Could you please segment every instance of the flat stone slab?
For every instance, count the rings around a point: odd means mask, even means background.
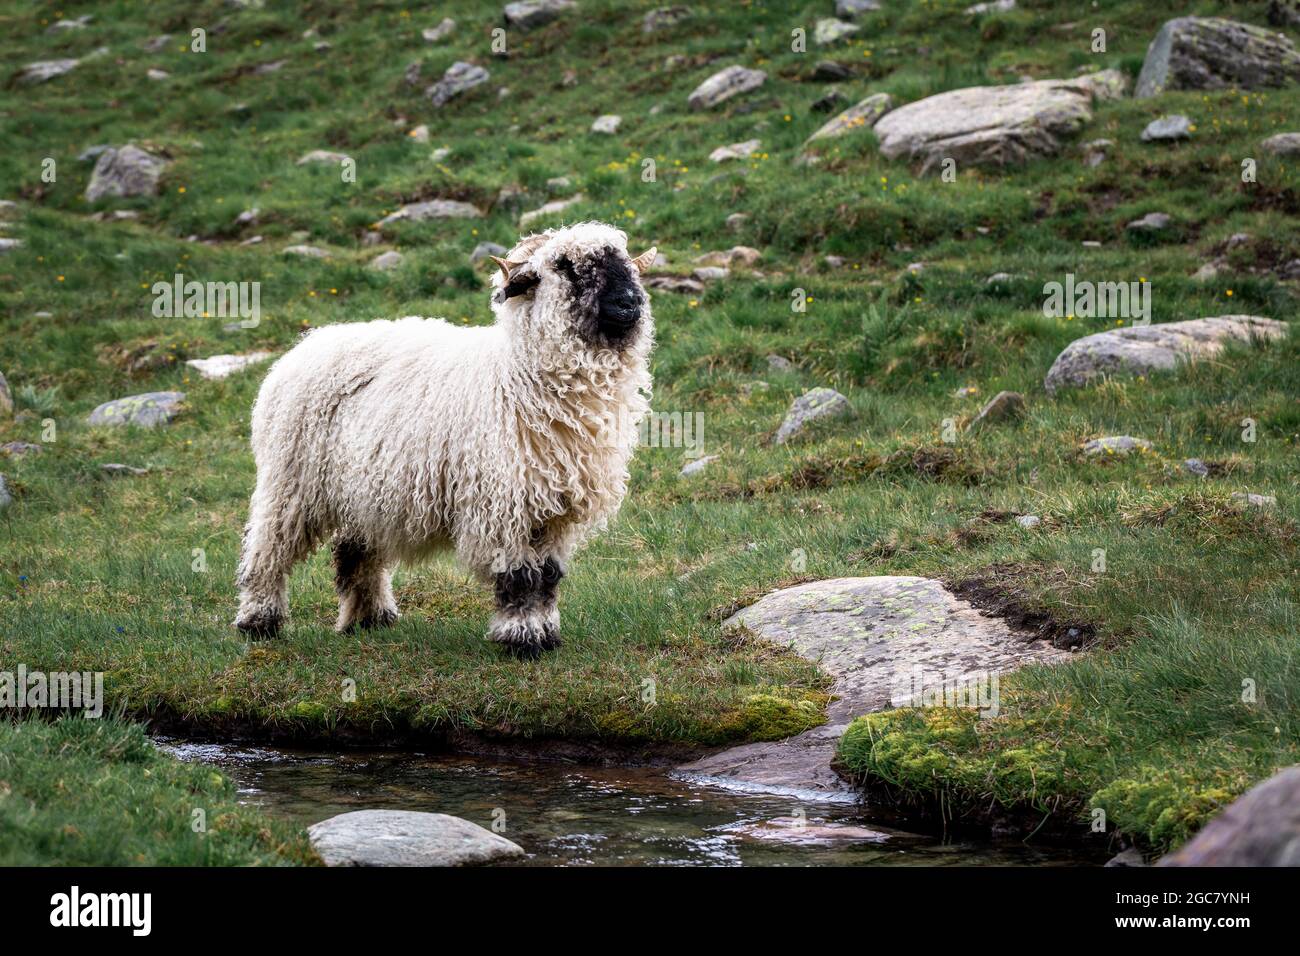
[[[1093,99],[1112,99],[1122,95],[1126,80],[1115,70],[1075,78],[957,89],[919,100],[884,114],[874,125],[881,154],[890,159],[902,159],[918,164],[922,175],[940,168],[944,159],[953,159],[959,169],[966,165],[1001,167],[1023,163],[1035,157],[1057,155],[1063,138],[1075,133],[1091,120]]]
[[[678,767],[678,773],[690,779],[743,791],[786,794],[803,799],[839,801],[856,800],[856,791],[830,767],[840,737],[853,719],[872,712],[908,705],[927,689],[965,679],[981,684],[988,675],[1009,671],[1031,662],[1055,663],[1068,658],[1070,653],[1014,633],[1000,620],[987,617],[932,579],[909,576],[879,576],[819,581],[773,592],[724,621],[723,630],[747,629],[763,639],[789,647],[805,658],[816,661],[834,680],[826,724],[785,740],[744,745]]]
[[[1190,361],[1214,356],[1220,353],[1228,342],[1250,343],[1259,340],[1274,340],[1286,336],[1286,323],[1268,318],[1248,315],[1227,315],[1164,324],[1119,328],[1076,339],[1058,356],[1045,377],[1044,387],[1051,394],[1061,388],[1084,386],[1103,376],[1119,374],[1142,374],[1175,369],[1180,361]]]
[[[525,853],[518,845],[482,827],[458,817],[435,813],[388,810],[362,810],[340,814],[308,827],[308,835],[317,852],[328,866],[456,866],[480,864],[521,856]]]

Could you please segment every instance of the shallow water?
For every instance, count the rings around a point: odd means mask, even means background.
[[[829,865],[1097,865],[1106,858],[1090,850],[956,841],[905,832],[874,823],[863,805],[801,802],[785,797],[734,793],[670,777],[653,768],[608,768],[557,762],[525,762],[467,756],[345,752],[329,754],[159,740],[159,746],[183,760],[213,763],[238,784],[241,800],[306,826],[349,810],[377,808],[443,812],[495,829],[528,851],[521,865],[708,865],[712,866]]]

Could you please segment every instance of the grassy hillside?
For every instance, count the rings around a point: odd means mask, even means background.
[[[1095,633],[1095,646],[1068,666],[1022,674],[997,720],[972,722],[948,712],[893,712],[859,723],[843,746],[846,766],[920,795],[1049,807],[1084,820],[1090,803],[1156,846],[1180,841],[1228,798],[1298,754],[1296,441],[1300,430],[1300,340],[1290,340],[1175,373],[1046,396],[1041,378],[1064,345],[1116,321],[1043,317],[1042,283],[1065,277],[1152,282],[1153,322],[1242,312],[1291,320],[1297,291],[1278,269],[1299,255],[1300,170],[1258,153],[1258,140],[1297,125],[1300,91],[1180,93],[1100,104],[1080,138],[1115,141],[1104,164],[1087,169],[1072,142],[1059,157],[1004,171],[964,169],[948,183],[879,157],[869,130],[839,138],[816,167],[794,165],[803,141],[829,117],[810,108],[828,86],[810,79],[819,58],[847,65],[846,105],[883,90],[903,102],[953,88],[1114,67],[1134,76],[1159,23],[1174,13],[1224,14],[1262,24],[1265,4],[1100,2],[1081,19],[1074,4],[1026,0],[1013,13],[968,17],[964,0],[886,1],[855,39],[817,49],[810,34],[833,3],[694,4],[693,18],[647,35],[641,19],[654,4],[580,0],[580,10],[532,33],[507,32],[508,57],[491,55],[496,4],[175,2],[144,4],[0,4],[0,51],[8,65],[109,51],[46,83],[0,90],[0,181],[19,208],[4,232],[24,245],[0,256],[0,368],[18,395],[19,418],[0,422],[0,440],[41,442],[45,452],[0,461],[15,502],[0,514],[0,665],[106,671],[109,701],[140,717],[163,712],[203,726],[317,734],[340,728],[381,740],[399,730],[572,737],[624,744],[710,744],[783,735],[808,726],[827,685],[815,667],[781,651],[719,634],[721,612],[794,580],[866,574],[918,574],[981,582],[1031,611]],[[700,254],[741,244],[760,249],[762,261],[694,294],[654,293],[656,409],[704,414],[706,452],[721,456],[700,476],[681,480],[682,449],[641,449],[620,520],[576,560],[561,594],[566,646],[536,664],[507,661],[482,639],[491,599],[451,563],[400,570],[395,585],[406,617],[393,630],[338,638],[327,554],[301,567],[291,583],[292,627],[277,642],[251,645],[234,633],[234,567],[253,474],[246,427],[262,369],[205,382],[180,359],[288,346],[307,327],[413,313],[487,323],[487,267],[468,260],[479,241],[515,242],[518,213],[579,192],[585,199],[537,226],[589,218],[619,223],[636,251],[656,244],[683,275]],[[181,271],[188,279],[262,282],[262,323],[228,331],[229,318],[155,319],[149,286]],[[88,146],[134,142],[170,159],[158,198],[85,203]],[[185,413],[155,431],[88,429],[85,414],[109,398],[165,388],[187,392]],[[786,447],[767,444],[793,397],[823,384],[847,394],[855,412]],[[766,85],[711,112],[690,112],[685,98],[704,78],[732,62],[766,70]],[[491,81],[437,109],[421,92],[458,59],[485,65]],[[435,197],[473,202],[483,218],[375,224],[402,204]],[[970,434],[960,427],[1001,388],[1028,396],[1024,421]],[[1149,438],[1155,453],[1099,463],[1077,453],[1083,440],[1111,433]],[[1193,117],[1193,138],[1174,146],[1138,142],[1148,121],[1174,111]],[[1124,224],[1156,210],[1176,220],[1159,238],[1134,238]],[[355,158],[355,183],[330,164],[296,165],[315,148]],[[747,160],[712,164],[713,148],[757,137],[762,147]],[[1276,511],[1243,511],[1229,496],[1241,490],[1280,494]],[[1243,232],[1214,280],[1191,275]],[[324,261],[283,255],[283,247],[306,242],[329,250]],[[420,38],[445,15],[458,26],[437,44]],[[406,258],[389,273],[366,265],[389,248]],[[143,477],[106,477],[105,461],[149,469]],[[588,130],[604,112],[623,116],[614,136]],[[1215,463],[1207,480],[1179,468],[1188,456]],[[1241,157],[1259,156],[1258,183],[1240,183]],[[53,22],[91,12],[86,28],[47,32]],[[791,52],[790,30],[807,29],[810,53]],[[1107,29],[1107,53],[1090,53],[1092,26]],[[194,26],[207,29],[207,53],[188,51]],[[94,221],[95,212],[136,210],[134,220]],[[1044,519],[1029,531],[1007,519],[1025,511]],[[1257,442],[1241,441],[1244,417],[1257,421]],[[793,370],[770,371],[768,354],[789,357]],[[1107,549],[1108,571],[1091,571],[1095,548]],[[1256,703],[1241,702],[1243,679],[1257,684]]]

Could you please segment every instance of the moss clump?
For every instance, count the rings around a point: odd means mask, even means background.
[[[1153,845],[1163,847],[1175,846],[1185,841],[1245,789],[1250,782],[1244,779],[1217,779],[1209,786],[1180,770],[1145,767],[1133,776],[1116,780],[1096,792],[1091,801],[1091,808],[1104,810],[1111,826],[1142,836]]]
[[[754,694],[744,700],[734,721],[728,722],[735,731],[734,737],[755,740],[777,740],[796,735],[825,723],[824,707],[829,698],[821,694],[811,694],[798,701],[767,694]]]

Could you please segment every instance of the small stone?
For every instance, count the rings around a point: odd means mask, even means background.
[[[327,41],[319,41],[313,45],[313,50],[319,53],[328,51],[332,48],[332,44]]]
[[[0,509],[4,509],[12,503],[13,499],[6,482],[4,474],[0,474]]]
[[[1203,478],[1208,477],[1210,473],[1210,469],[1203,460],[1196,458],[1190,458],[1182,461],[1182,468],[1187,472],[1195,476]]]
[[[143,44],[143,48],[146,52],[153,53],[159,52],[165,48],[172,38],[172,34],[163,34],[154,37],[148,40]]]
[[[1096,139],[1084,143],[1081,148],[1084,155],[1084,165],[1090,168],[1094,168],[1098,166],[1107,158],[1109,149],[1114,145],[1112,140],[1106,139]]]
[[[178,415],[187,395],[182,392],[162,391],[121,398],[104,403],[94,409],[87,419],[90,426],[122,426],[131,425],[148,428],[168,423]]]
[[[660,30],[669,29],[689,18],[691,14],[690,9],[684,6],[671,6],[658,8],[647,12],[643,19],[642,28],[643,33],[652,33]]]
[[[29,454],[41,454],[44,450],[43,446],[38,444],[20,441],[15,441],[0,444],[0,452],[9,457],[16,458],[21,458]]]
[[[456,866],[488,863],[524,855],[522,848],[485,828],[457,817],[435,813],[374,809],[348,812],[327,819],[309,827],[308,832],[313,846],[327,866]]]
[[[282,250],[283,254],[307,258],[323,259],[327,259],[331,257],[330,252],[317,246],[303,244],[287,246]]]
[[[594,121],[591,127],[591,132],[608,135],[615,134],[621,124],[621,116],[614,114],[607,114],[599,117]]]
[[[509,250],[505,247],[499,244],[485,241],[478,244],[470,255],[470,262],[473,264],[477,263],[492,256],[505,257]]]
[[[242,355],[225,354],[212,356],[208,358],[187,360],[185,365],[195,368],[204,379],[213,380],[223,379],[237,372],[270,359],[273,353],[263,351],[259,351]]]
[[[424,29],[421,34],[424,40],[431,43],[437,43],[444,39],[452,33],[456,26],[456,22],[450,18],[444,18],[436,27]]]
[[[23,84],[33,84],[42,83],[66,74],[70,72],[78,66],[80,61],[74,58],[66,58],[56,60],[32,62],[24,66],[15,76],[15,82]]]
[[[264,237],[260,235],[255,235],[243,240],[238,244],[241,246],[251,246],[260,244],[264,241]]]
[[[732,232],[737,232],[742,230],[749,218],[748,214],[740,213],[734,213],[727,216],[725,223],[727,229]]]
[[[166,161],[135,146],[129,144],[119,149],[108,148],[98,155],[85,195],[87,202],[95,202],[104,197],[122,198],[157,195],[160,178],[167,165]]]
[[[520,0],[522,1],[507,4],[502,13],[507,24],[523,31],[533,30],[553,21],[563,13],[576,8],[577,4],[571,0]]]
[[[692,271],[692,277],[701,282],[721,281],[729,277],[730,270],[723,267],[714,267],[710,266],[697,268]]]
[[[260,64],[252,70],[252,75],[259,76],[271,75],[279,72],[289,61],[286,59],[281,59]]]
[[[1014,518],[1016,524],[1022,528],[1027,529],[1033,528],[1041,524],[1041,517],[1034,515],[1019,515]]]
[[[666,274],[647,276],[643,278],[643,285],[647,288],[659,291],[667,291],[682,294],[700,294],[704,292],[704,285],[699,281],[688,277]]]
[[[848,414],[851,410],[851,406],[847,398],[831,388],[818,387],[808,391],[793,402],[773,440],[775,444],[784,444],[803,432],[809,422],[828,417],[838,417]]]
[[[13,415],[15,406],[13,401],[12,392],[4,375],[0,371],[0,418],[7,418]]]
[[[835,269],[843,268],[847,261],[843,257],[836,255],[824,255],[823,262],[828,268]]]
[[[1113,857],[1105,863],[1104,867],[1115,867],[1128,868],[1143,867],[1147,865],[1141,852],[1135,848],[1131,847]]]
[[[22,240],[16,238],[6,237],[0,237],[0,254],[14,251],[22,246]]]
[[[827,113],[839,108],[845,102],[846,98],[838,88],[832,88],[823,95],[811,103],[809,108],[812,112]]]
[[[149,68],[146,72],[147,79],[154,81],[164,81],[170,79],[170,74],[166,71],[154,68]]]
[[[1008,12],[1015,9],[1017,4],[1016,0],[991,0],[991,2],[986,2],[980,3],[967,7],[964,12],[968,15],[981,15],[991,13],[1004,12]]]
[[[1113,455],[1126,456],[1135,450],[1146,451],[1153,449],[1152,443],[1147,440],[1130,436],[1108,436],[1086,442],[1081,448],[1086,456]]]
[[[694,259],[694,265],[701,267],[729,268],[738,266],[749,268],[754,266],[762,258],[759,250],[745,246],[735,246],[728,250],[708,252],[699,256]]]
[[[823,18],[816,21],[814,28],[813,37],[815,43],[820,46],[831,45],[860,31],[859,25],[833,18]]]
[[[1145,142],[1160,141],[1175,141],[1189,138],[1191,134],[1191,120],[1186,116],[1179,113],[1165,116],[1153,121],[1146,126],[1141,135],[1141,140]]]
[[[710,463],[719,459],[718,455],[708,455],[690,462],[683,466],[679,474],[680,477],[689,477],[701,473],[707,468]]]
[[[836,61],[830,60],[820,60],[814,66],[810,79],[815,82],[839,82],[852,79],[853,73],[850,68]]]
[[[1231,495],[1231,500],[1235,503],[1256,508],[1275,508],[1278,503],[1276,496],[1244,492],[1236,492]]]
[[[1165,213],[1153,212],[1128,223],[1126,227],[1129,231],[1142,232],[1158,232],[1167,229],[1173,222],[1172,217]]]
[[[1012,274],[1004,272],[999,272],[988,277],[986,281],[986,285],[1002,285],[1014,281],[1016,277]]]
[[[1273,135],[1264,140],[1260,144],[1261,149],[1271,154],[1281,156],[1293,156],[1300,155],[1300,132],[1286,132]]]
[[[769,354],[766,358],[769,370],[776,372],[789,372],[795,370],[795,365],[789,359],[777,354]]]
[[[550,201],[537,209],[522,214],[519,219],[519,226],[524,227],[538,219],[561,212],[578,203],[584,201],[585,197],[580,193],[567,199]]]
[[[453,200],[436,199],[423,202],[405,205],[381,220],[379,224],[382,227],[398,221],[407,221],[418,222],[434,219],[481,218],[484,212],[469,203]]]
[[[1022,416],[1026,409],[1026,403],[1023,395],[1013,391],[1001,391],[990,400],[981,410],[971,424],[970,429],[976,429],[984,425]]]
[[[142,476],[148,474],[148,469],[134,467],[119,463],[105,463],[100,466],[102,471],[108,475],[115,477],[132,476]]]
[[[439,82],[427,88],[425,92],[434,107],[441,107],[454,98],[487,82],[490,78],[490,74],[485,68],[459,60],[446,70]]]
[[[867,13],[879,11],[881,7],[879,0],[837,0],[835,8],[836,17],[855,19]]]
[[[766,73],[760,70],[749,69],[738,65],[732,65],[712,75],[697,87],[688,98],[688,106],[693,110],[708,109],[719,105],[732,97],[753,91],[762,86],[766,79]]]
[[[717,148],[712,151],[709,156],[710,161],[718,163],[730,160],[747,158],[761,147],[761,141],[757,139],[752,139],[747,141]]]
[[[260,216],[260,208],[256,207],[252,207],[239,213],[235,220],[236,224],[242,226],[254,224],[257,222]]]
[[[315,163],[327,163],[337,165],[351,161],[351,157],[343,153],[318,149],[306,153],[295,164],[300,166]]]
[[[369,264],[369,268],[375,269],[381,271],[386,271],[394,269],[401,265],[404,260],[403,256],[400,252],[394,251],[387,251],[374,258]]]

